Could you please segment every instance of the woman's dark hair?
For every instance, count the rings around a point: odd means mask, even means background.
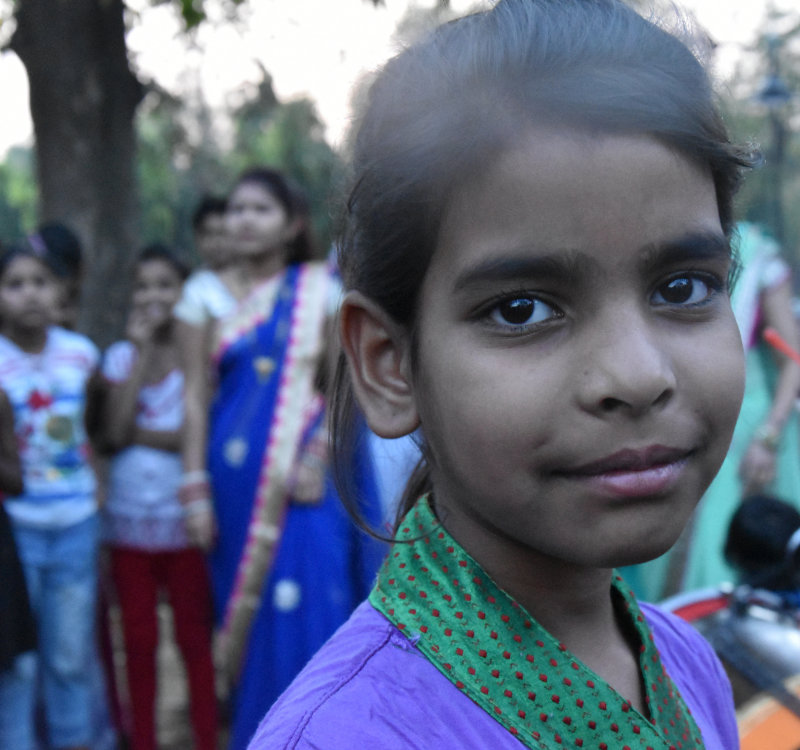
[[[176,272],[182,281],[188,277],[189,273],[189,268],[170,247],[163,243],[156,242],[145,246],[138,254],[136,258],[136,264],[157,260],[167,262]]]
[[[208,216],[224,216],[227,206],[227,202],[224,198],[208,194],[203,196],[194,211],[192,217],[192,227],[195,232],[199,230]]]
[[[749,158],[729,141],[704,66],[681,39],[641,16],[620,0],[500,0],[495,7],[441,26],[431,36],[388,62],[372,85],[353,146],[353,182],[338,259],[345,287],[369,296],[410,333],[413,347],[418,294],[439,237],[440,223],[455,188],[479,174],[519,139],[521,132],[536,127],[603,135],[648,135],[708,171],[713,180],[722,228],[729,239],[733,228],[733,197]],[[332,436],[337,484],[346,503],[352,506],[353,488],[346,473],[355,438],[353,413],[356,407],[342,357],[333,386]],[[418,494],[431,488],[424,460],[409,485],[397,518],[401,517]]]
[[[52,221],[41,225],[36,233],[27,239],[32,245],[42,241],[52,256],[58,259],[62,271],[59,275],[65,278],[78,279],[82,273],[83,255],[81,245],[77,236],[64,222]]]
[[[315,254],[315,248],[310,229],[308,217],[308,203],[304,193],[296,184],[290,182],[283,174],[276,170],[264,167],[254,167],[241,174],[234,185],[234,189],[242,184],[251,183],[258,185],[267,191],[280,202],[285,210],[290,221],[296,221],[298,228],[296,235],[287,245],[287,263],[291,264],[305,262],[311,260]]]

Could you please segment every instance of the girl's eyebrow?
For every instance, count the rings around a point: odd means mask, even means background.
[[[597,259],[583,252],[575,250],[552,250],[532,257],[522,249],[504,254],[500,253],[466,268],[453,281],[453,292],[459,292],[488,285],[522,279],[539,279],[557,282],[575,282],[598,271]],[[711,260],[727,260],[731,258],[731,248],[728,240],[721,232],[709,231],[690,232],[658,243],[646,244],[640,251],[640,264],[643,271],[670,264]]]
[[[706,231],[688,233],[680,237],[662,242],[648,245],[643,248],[641,263],[643,269],[684,262],[712,260],[729,260],[732,255],[730,244],[728,240],[721,232]]]
[[[554,281],[568,281],[588,275],[596,262],[593,258],[579,251],[571,250],[557,250],[533,257],[526,255],[507,254],[489,258],[466,268],[455,278],[453,288],[455,292],[495,283],[510,281],[521,278],[547,279]]]

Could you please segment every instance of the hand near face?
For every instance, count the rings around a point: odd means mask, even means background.
[[[155,330],[159,323],[149,314],[145,308],[134,308],[129,317],[126,328],[126,337],[135,345],[140,348],[152,341]]]

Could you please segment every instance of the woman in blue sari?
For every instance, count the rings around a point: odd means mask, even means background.
[[[175,314],[181,319],[187,394],[182,498],[196,543],[208,549],[223,668],[233,694],[231,748],[244,748],[266,710],[306,662],[366,594],[381,553],[355,529],[341,506],[327,472],[327,422],[319,385],[325,365],[328,323],[339,299],[339,282],[324,263],[309,262],[310,244],[294,195],[279,172],[258,168],[242,175],[229,198],[226,223],[240,263],[221,280],[231,296],[219,315],[198,326],[179,304]],[[369,461],[360,461],[354,468],[366,497],[375,496]],[[212,366],[213,381],[209,384],[208,361]]]

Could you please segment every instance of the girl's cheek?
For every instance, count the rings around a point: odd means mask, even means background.
[[[69,298],[68,289],[67,285],[54,283],[49,287],[47,296],[51,300],[52,304],[59,306],[65,304]]]

